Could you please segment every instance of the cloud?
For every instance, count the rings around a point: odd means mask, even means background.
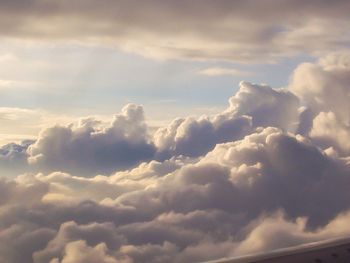
[[[133,104],[128,104],[122,110],[122,114],[116,115],[109,127],[101,129],[98,128],[99,121],[92,118],[82,120],[79,126],[75,128],[71,126],[66,127],[62,126],[56,126],[43,130],[34,144],[28,147],[28,160],[31,165],[38,166],[41,171],[48,171],[57,170],[89,175],[99,173],[111,173],[116,170],[125,169],[137,164],[143,161],[152,159],[155,152],[155,148],[152,143],[148,141],[147,127],[144,121],[143,107]]]
[[[338,52],[323,57],[316,63],[304,63],[298,66],[293,74],[290,86],[291,91],[295,93],[307,107],[301,121],[303,127],[301,129],[304,134],[308,133],[311,138],[315,140],[315,143],[324,148],[333,147],[341,154],[345,156],[349,154],[349,146],[347,142],[349,141],[350,109],[349,101],[350,97],[350,74],[350,56],[349,52]]]
[[[64,124],[72,122],[72,118],[67,116],[54,114],[43,110],[37,109],[22,108],[10,107],[0,107],[0,135],[1,133],[0,144],[1,146],[10,143],[14,142],[19,143],[24,140],[35,140],[40,130],[46,127],[52,126],[56,122]]]
[[[295,128],[298,122],[298,116],[299,100],[291,91],[284,89],[274,89],[266,85],[262,85],[252,84],[248,82],[241,82],[239,91],[234,96],[229,99],[230,106],[228,110],[236,115],[247,115],[252,117],[253,127],[260,127],[258,126],[266,127],[270,126],[282,128],[287,131],[294,131]]]
[[[106,263],[114,263],[121,262],[106,254],[107,249],[104,243],[99,244],[94,247],[87,246],[86,241],[76,241],[70,243],[66,245],[65,250],[65,255],[61,262],[57,259],[54,259],[49,262],[54,263],[93,263],[97,262]]]
[[[0,79],[0,90],[9,90],[19,87],[26,89],[34,89],[43,84],[38,82],[22,81],[14,80]]]
[[[198,74],[204,75],[212,77],[213,76],[219,76],[228,75],[244,77],[251,76],[252,74],[251,72],[239,70],[238,69],[230,68],[215,67],[211,68],[208,68],[198,71]]]
[[[0,151],[0,164],[13,166],[30,161],[21,176],[0,179],[0,262],[28,263],[113,262],[135,263],[142,262],[197,262],[297,245],[350,234],[350,176],[349,148],[347,142],[349,134],[347,95],[348,65],[346,53],[320,59],[317,63],[300,65],[293,75],[289,89],[273,89],[269,86],[242,82],[236,94],[230,98],[227,109],[211,116],[177,119],[150,136],[141,105],[129,104],[106,126],[94,117],[82,119],[78,125],[54,126],[43,131],[35,142],[5,145]],[[331,88],[335,94],[328,93]]]
[[[298,113],[299,102],[298,98],[288,91],[282,89],[275,90],[268,86],[253,84],[246,82],[241,82],[237,93],[229,99],[229,107],[221,113],[195,118],[191,117],[174,119],[168,126],[159,128],[151,137],[146,123],[142,106],[131,104],[127,105],[122,109],[122,113],[116,115],[113,121],[108,125],[93,117],[82,118],[77,125],[71,124],[66,126],[56,125],[43,129],[36,140],[23,151],[22,156],[23,162],[17,166],[27,168],[27,171],[47,172],[61,171],[84,176],[92,176],[96,174],[110,174],[118,170],[130,169],[145,161],[155,160],[162,161],[178,156],[197,157],[204,155],[214,148],[216,144],[237,140],[252,132],[255,128],[273,126],[292,131],[298,124]],[[23,118],[18,112],[11,109],[10,114],[5,111],[4,118],[18,118],[20,122]]]
[[[349,20],[347,12],[349,5],[347,0],[335,1],[331,5],[321,0],[304,1],[296,0],[283,0],[277,5],[272,0],[254,1],[220,1],[216,2],[199,0],[189,2],[185,0],[177,1],[176,5],[171,1],[147,0],[141,9],[138,1],[106,1],[102,4],[96,0],[84,1],[80,0],[70,1],[50,2],[39,0],[28,2],[20,0],[13,1],[2,0],[0,33],[4,38],[23,39],[74,41],[105,44],[153,58],[200,59],[228,60],[238,62],[261,61],[274,61],[279,58],[304,53],[314,54],[348,46],[349,38]]]
[[[101,262],[98,260],[106,260],[106,262],[116,262],[114,259],[106,255],[107,247],[114,248],[118,248],[123,241],[121,236],[118,235],[113,225],[109,223],[94,223],[86,225],[78,225],[74,222],[67,222],[62,224],[55,238],[50,241],[45,249],[34,254],[33,256],[35,262],[55,262],[55,256],[59,257],[64,255],[62,262],[85,262],[84,260],[93,260],[90,262]],[[87,253],[82,254],[78,252],[84,251]],[[91,248],[86,244],[90,244],[94,248]],[[85,257],[89,255],[91,257]]]
[[[331,147],[336,148],[337,152],[347,156],[350,152],[350,146],[349,142],[350,136],[350,127],[345,124],[337,119],[336,115],[332,112],[322,112],[314,118],[312,128],[310,132],[310,136],[317,144],[321,146],[325,149]]]
[[[229,106],[224,112],[210,117],[206,116],[197,119],[193,118],[176,119],[166,127],[161,128],[154,134],[154,140],[160,154],[183,155],[194,157],[206,154],[208,151],[213,149],[216,144],[236,140],[241,138],[252,131],[257,127],[264,127],[273,126],[282,128],[288,130],[293,130],[298,124],[298,114],[299,101],[297,97],[288,91],[284,90],[275,90],[268,86],[252,84],[247,82],[241,82],[237,93],[229,99]]]
[[[174,120],[168,127],[160,128],[155,134],[154,139],[160,155],[161,156],[183,155],[193,157],[201,156],[209,151],[218,143],[238,139],[245,135],[251,128],[251,122],[250,118],[245,116],[239,117],[232,116],[216,115],[212,120],[207,117],[196,119],[193,118],[179,119]]]
[[[349,213],[342,214],[328,224],[318,232],[308,232],[304,231],[305,227],[305,218],[300,218],[294,222],[287,221],[284,217],[282,213],[276,213],[275,215],[258,221],[257,225],[249,235],[247,239],[242,242],[233,252],[234,255],[263,251],[267,251],[278,248],[283,248],[300,245],[302,243],[307,243],[316,242],[321,239],[327,239],[327,235],[345,236],[349,233],[349,229],[344,227],[346,224],[346,220],[349,220]],[[266,236],[270,236],[271,237],[266,239]]]
[[[350,80],[349,74],[350,68],[350,53],[346,52],[339,53],[333,53],[322,58],[316,63],[303,63],[296,68],[293,74],[290,86],[291,91],[298,95],[307,106],[316,114],[322,111],[327,112],[331,111],[343,121],[347,123],[350,122],[350,106],[348,102],[349,98],[349,86],[348,84]]]
[[[4,175],[11,176],[15,176],[21,173],[27,172],[31,171],[27,165],[27,160],[28,156],[26,152],[30,144],[34,143],[33,139],[20,142],[20,144],[15,143],[11,143],[4,145],[0,148],[0,165],[1,169],[0,170]]]
[[[349,222],[349,166],[344,160],[334,157],[330,158],[316,147],[306,138],[285,133],[277,128],[260,128],[255,132],[241,140],[219,144],[204,157],[190,161],[173,159],[163,163],[157,162],[144,163],[130,172],[119,172],[111,176],[98,176],[90,178],[75,177],[68,174],[58,173],[47,175],[23,175],[14,179],[0,182],[2,191],[0,221],[0,240],[6,240],[0,247],[5,253],[0,257],[3,262],[60,262],[86,260],[87,254],[93,259],[109,262],[191,262],[272,249],[279,247],[300,244],[350,233]],[[20,247],[23,253],[15,253]]]

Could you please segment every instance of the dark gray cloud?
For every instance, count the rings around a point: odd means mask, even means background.
[[[349,19],[347,10],[350,8],[349,1],[343,0],[329,2],[322,0],[303,1],[297,0],[282,0],[277,3],[271,0],[253,1],[217,1],[201,0],[189,1],[183,0],[175,1],[145,0],[141,6],[139,1],[121,0],[116,1],[108,0],[101,1],[93,0],[56,1],[34,0],[1,0],[0,33],[5,37],[28,39],[50,39],[94,41],[111,45],[146,56],[165,58],[220,59],[244,62],[251,61],[272,61],[280,57],[305,53],[315,53],[346,46],[349,42]]]

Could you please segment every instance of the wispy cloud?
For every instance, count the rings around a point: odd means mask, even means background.
[[[4,0],[0,12],[0,24],[5,26],[0,27],[0,36],[15,39],[77,41],[90,44],[95,43],[110,45],[145,56],[156,58],[226,60],[240,62],[258,61],[263,62],[271,61],[287,56],[333,50],[349,43],[349,14],[350,2],[346,0],[328,2],[320,0],[304,1],[296,0],[280,1],[277,6],[275,1],[267,0],[256,1],[252,0],[240,1],[178,0],[175,5],[173,0],[145,0],[141,9],[138,1],[123,0],[119,1],[104,1],[102,5],[100,0],[53,1],[35,0],[29,2],[16,0],[12,1]]]
[[[213,67],[209,68],[203,69],[197,72],[198,74],[203,75],[216,77],[214,76],[220,76],[229,75],[234,76],[245,77],[255,75],[251,72],[232,68],[216,67]]]
[[[14,80],[4,79],[0,79],[0,90],[14,89],[19,90],[23,90],[21,89],[28,90],[32,90],[41,89],[46,86],[42,83],[37,81],[28,81]]]

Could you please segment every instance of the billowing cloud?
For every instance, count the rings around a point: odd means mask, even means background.
[[[85,254],[103,262],[190,262],[259,251],[303,243],[350,233],[348,224],[350,168],[343,160],[328,156],[317,148],[306,138],[285,133],[277,128],[259,128],[256,132],[238,141],[219,144],[205,156],[196,161],[170,160],[164,163],[154,162],[143,164],[129,173],[120,172],[109,177],[101,176],[90,178],[74,177],[68,174],[56,173],[49,175],[24,175],[14,180],[1,181],[3,200],[0,216],[1,238],[6,239],[0,249],[8,251],[2,255],[3,262],[66,262],[87,260]],[[20,248],[26,253],[16,253]]]
[[[322,112],[314,118],[312,128],[310,132],[310,136],[317,144],[326,149],[329,148],[334,148],[338,153],[346,155],[350,154],[350,146],[349,142],[350,138],[350,127],[345,123],[340,121],[333,112]]]
[[[38,0],[30,1],[14,0],[2,0],[0,35],[4,37],[18,39],[50,39],[97,42],[111,45],[146,56],[161,58],[219,59],[239,62],[256,61],[273,61],[280,57],[306,53],[312,54],[347,46],[349,42],[349,19],[348,14],[349,2],[345,0],[328,2],[320,0],[305,1],[295,0],[283,0],[277,5],[273,0],[252,1],[218,1],[200,0],[190,1],[182,0],[174,2],[170,0],[146,0],[141,7],[139,2],[127,0],[116,1],[106,0],[102,4],[97,0],[52,1]]]
[[[350,106],[348,102],[350,98],[350,88],[349,84],[350,78],[350,52],[342,52],[340,53],[334,53],[322,58],[316,63],[304,63],[298,66],[294,72],[290,86],[291,91],[298,95],[307,106],[316,114],[322,111],[325,112],[332,112],[344,122],[350,122]]]
[[[155,142],[161,156],[183,155],[187,156],[196,157],[205,154],[210,150],[218,143],[238,139],[244,136],[251,128],[251,119],[247,116],[236,117],[234,116],[227,116],[220,114],[211,119],[207,116],[197,119],[193,118],[179,119],[174,120],[169,126],[158,130],[155,135]]]
[[[296,70],[288,89],[273,89],[267,86],[242,82],[236,94],[230,98],[228,108],[222,112],[211,116],[177,119],[151,136],[146,125],[142,106],[128,104],[107,127],[95,118],[82,119],[77,126],[54,126],[43,131],[35,142],[7,145],[0,149],[1,164],[29,161],[28,172],[19,176],[0,180],[0,262],[28,263],[117,262],[133,263],[144,262],[197,262],[297,245],[350,234],[350,171],[348,107],[343,97],[348,96],[346,54],[337,54],[313,64],[302,64]],[[335,90],[334,96],[329,96],[331,90]]]
[[[30,144],[34,143],[34,141],[28,140],[19,144],[15,143],[11,143],[4,145],[0,147],[0,165],[1,169],[0,170],[3,175],[10,176],[15,176],[21,173],[30,171],[27,162],[28,155],[27,150]]]
[[[55,126],[42,131],[35,143],[29,146],[28,151],[29,156],[28,159],[29,163],[34,166],[39,166],[41,170],[46,171],[57,170],[75,172],[79,174],[83,174],[110,173],[118,169],[125,169],[137,164],[144,160],[151,160],[155,152],[155,148],[152,143],[148,141],[147,127],[144,121],[143,107],[133,104],[129,104],[123,108],[121,114],[115,116],[114,120],[109,127],[98,129],[99,121],[91,118],[82,120],[79,126],[75,128],[70,126],[66,127],[59,126]]]
[[[57,125],[44,129],[36,140],[20,153],[23,163],[17,167],[26,167],[27,171],[46,172],[62,171],[85,176],[91,176],[97,174],[110,174],[118,170],[129,169],[144,161],[155,160],[162,161],[176,156],[198,157],[204,155],[214,148],[216,144],[237,140],[252,132],[255,128],[273,126],[292,132],[298,126],[299,106],[299,99],[294,95],[285,89],[275,90],[268,86],[242,82],[237,93],[229,99],[229,107],[220,113],[209,116],[204,115],[198,118],[189,117],[176,119],[167,126],[159,128],[151,137],[146,123],[142,106],[131,104],[125,106],[120,114],[116,115],[113,121],[107,126],[98,119],[91,117],[83,119],[76,125]]]
[[[163,154],[169,151],[173,155],[199,156],[206,153],[213,148],[216,144],[236,140],[251,132],[255,127],[266,127],[270,126],[279,127],[286,130],[294,130],[298,123],[298,112],[299,102],[298,98],[287,90],[275,90],[268,86],[252,84],[247,82],[241,82],[238,92],[234,96],[229,99],[229,106],[224,112],[210,117],[204,116],[198,119],[192,118],[176,119],[166,127],[161,128],[155,133],[154,140],[158,150]]]
[[[121,262],[106,254],[107,249],[104,243],[99,244],[94,247],[89,247],[85,241],[77,241],[69,243],[65,247],[65,255],[61,262],[57,258],[50,261],[50,262],[55,263],[93,263],[97,262],[106,263],[114,263]]]
[[[294,131],[298,121],[298,117],[299,99],[291,92],[285,89],[273,89],[266,85],[258,85],[245,82],[241,82],[239,91],[229,100],[230,106],[228,110],[236,115],[247,115],[252,117],[253,127],[266,127],[270,126],[277,127],[287,131]]]
[[[304,134],[309,133],[310,137],[313,138],[318,145],[324,148],[333,147],[341,154],[347,156],[350,152],[348,141],[350,140],[349,128],[350,124],[350,106],[349,102],[350,98],[350,54],[347,52],[337,52],[321,58],[317,63],[304,63],[297,67],[293,74],[290,86],[291,91],[295,93],[307,107],[302,115],[301,123],[303,127],[300,129]]]

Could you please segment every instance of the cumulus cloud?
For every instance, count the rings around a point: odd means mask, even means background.
[[[291,92],[285,89],[276,90],[266,85],[259,85],[246,82],[241,82],[239,91],[229,100],[230,106],[228,110],[236,115],[247,115],[252,117],[253,127],[258,127],[260,126],[265,127],[269,126],[278,127],[287,131],[294,131],[298,121],[298,117],[299,99]]]
[[[348,65],[347,54],[327,57],[313,64],[302,64],[296,69],[288,89],[273,89],[268,86],[242,82],[236,94],[229,99],[229,106],[223,112],[210,116],[179,118],[150,136],[146,125],[142,107],[134,104],[127,105],[108,127],[94,118],[82,119],[78,125],[52,127],[43,131],[35,142],[7,145],[0,149],[0,164],[26,162],[33,171],[19,176],[0,180],[0,262],[28,263],[115,262],[135,263],[142,262],[197,262],[297,245],[350,234],[350,171],[348,107],[344,98],[348,95],[347,75]],[[333,96],[329,96],[330,89],[335,91]],[[35,169],[43,170],[39,174]]]
[[[299,99],[294,95],[285,89],[275,90],[268,86],[241,82],[237,93],[229,101],[229,107],[223,112],[209,116],[178,118],[171,122],[168,126],[159,128],[154,135],[150,136],[142,107],[134,104],[126,105],[107,127],[101,121],[92,117],[81,119],[78,125],[57,125],[42,130],[37,139],[18,152],[10,153],[6,150],[6,164],[12,167],[25,168],[14,172],[24,171],[48,172],[61,171],[86,176],[91,176],[97,174],[110,174],[118,170],[129,169],[144,161],[154,160],[163,161],[175,157],[183,156],[195,158],[204,155],[214,148],[216,144],[237,140],[252,132],[255,128],[272,126],[287,130],[294,130],[298,123],[299,108]],[[5,148],[2,154],[5,159]]]
[[[81,1],[83,0],[50,2],[42,0],[27,1],[17,0],[2,0],[0,35],[4,37],[16,39],[49,39],[89,41],[112,45],[143,55],[157,58],[218,59],[242,62],[253,61],[273,61],[280,57],[304,53],[318,53],[336,48],[347,46],[349,41],[349,19],[347,11],[350,3],[346,0],[334,1],[330,4],[321,0],[304,1],[296,0],[282,0],[277,6],[275,1],[265,0],[257,2],[252,0],[246,1],[219,1],[199,0],[193,1],[179,0],[176,4],[172,1],[146,0],[141,8],[139,2],[127,0],[117,1],[106,0],[102,5],[98,0]]]
[[[343,121],[349,124],[350,118],[350,106],[348,102],[350,97],[349,89],[350,89],[349,83],[350,79],[349,73],[350,71],[350,53],[346,52],[342,52],[340,53],[334,53],[322,58],[316,63],[304,63],[298,66],[294,72],[290,86],[291,91],[298,95],[309,108],[316,114],[322,111],[327,112],[331,111]]]
[[[326,149],[327,148],[332,147],[336,149],[338,153],[344,154],[346,155],[350,153],[350,146],[349,142],[350,136],[350,127],[345,124],[339,120],[333,112],[322,112],[314,118],[312,128],[310,132],[310,137],[319,145]]]
[[[98,129],[99,121],[91,118],[85,119],[81,121],[79,127],[65,126],[56,126],[43,130],[34,144],[28,148],[28,160],[31,165],[35,166],[39,166],[42,171],[48,171],[57,170],[89,175],[99,173],[111,173],[116,170],[125,169],[142,161],[152,159],[155,152],[155,148],[148,138],[147,129],[144,119],[143,107],[133,104],[129,104],[122,109],[122,114],[117,114],[109,127]]]
[[[291,91],[295,93],[307,107],[301,115],[301,124],[300,131],[304,134],[308,134],[320,146],[324,148],[333,147],[341,154],[345,156],[349,154],[349,144],[350,106],[349,102],[350,98],[350,56],[349,52],[333,53],[322,58],[316,63],[304,63],[298,66],[294,72],[290,86]]]
[[[251,128],[251,119],[247,116],[242,116],[238,117],[232,116],[225,116],[220,114],[211,119],[207,116],[197,119],[193,118],[179,119],[174,120],[168,127],[160,128],[155,135],[155,143],[161,155],[169,156],[174,155],[184,155],[194,157],[202,155],[206,153],[214,147],[218,143],[238,139],[245,135]]]
[[[284,218],[283,213],[278,212],[270,217],[261,219],[256,224],[254,229],[244,241],[237,246],[233,252],[234,255],[237,255],[254,252],[267,251],[278,248],[282,248],[300,245],[302,243],[308,243],[315,242],[321,239],[326,239],[333,235],[342,237],[349,234],[349,230],[347,226],[346,220],[349,220],[349,213],[342,214],[332,221],[319,231],[315,232],[310,232],[304,231],[306,222],[305,218],[299,218],[294,222],[288,221]],[[272,237],[266,240],[267,235]]]
[[[97,262],[106,263],[114,263],[121,262],[106,254],[106,247],[104,243],[99,244],[94,247],[87,246],[85,241],[76,241],[70,243],[65,246],[65,255],[61,262],[57,259],[50,260],[50,263],[93,263]]]
[[[170,160],[163,163],[157,162],[144,163],[130,172],[119,172],[111,176],[98,176],[91,178],[82,178],[60,173],[48,175],[24,175],[16,179],[1,182],[3,199],[0,217],[1,238],[8,240],[0,248],[8,252],[1,255],[3,262],[77,262],[86,260],[85,255],[102,262],[190,262],[265,250],[333,237],[350,232],[348,221],[349,200],[350,168],[342,159],[330,158],[316,147],[305,137],[288,134],[277,128],[260,128],[255,132],[241,140],[219,144],[205,156],[196,160]],[[27,253],[18,254],[16,249],[21,248]]]
[[[241,82],[237,93],[229,99],[229,106],[224,112],[210,117],[206,116],[197,119],[191,118],[176,119],[166,127],[161,128],[155,133],[154,140],[157,147],[161,154],[165,152],[171,153],[171,155],[184,155],[193,157],[203,155],[213,148],[216,144],[239,139],[253,130],[257,127],[266,127],[270,126],[279,127],[286,130],[293,130],[298,124],[298,112],[299,102],[298,98],[287,90],[275,90],[268,86],[253,84],[246,82]]]
[[[19,144],[15,143],[11,143],[4,145],[0,148],[0,172],[4,175],[10,176],[14,176],[24,172],[28,172],[29,168],[27,165],[27,161],[28,155],[26,151],[30,145],[35,141],[27,140],[22,142]]]

